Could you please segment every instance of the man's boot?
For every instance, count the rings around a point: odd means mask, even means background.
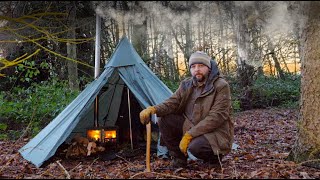
[[[173,158],[170,164],[170,167],[173,168],[185,168],[187,165],[187,160],[185,157],[184,159],[178,158]]]
[[[187,165],[187,157],[183,155],[180,151],[177,152],[173,151],[169,151],[170,155],[171,155],[172,159],[169,166],[174,169],[179,168],[185,168]]]

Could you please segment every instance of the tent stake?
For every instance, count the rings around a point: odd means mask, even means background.
[[[129,89],[127,86],[128,103],[128,108],[129,114],[129,118],[130,132],[130,137],[131,145],[131,149],[133,149],[133,145],[132,134],[131,119],[131,115],[130,100],[130,96],[129,92],[130,94]]]

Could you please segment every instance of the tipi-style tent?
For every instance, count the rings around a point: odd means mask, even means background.
[[[131,107],[131,111],[136,111],[132,115],[136,114],[143,108],[160,103],[171,96],[172,92],[148,67],[143,61],[133,47],[129,40],[124,36],[119,43],[100,76],[88,85],[66,108],[32,139],[24,146],[19,150],[20,154],[27,160],[34,164],[36,167],[40,167],[44,162],[54,155],[60,145],[64,142],[70,141],[75,134],[82,134],[85,138],[87,129],[94,127],[94,106],[97,95],[99,100],[98,122],[99,126],[115,126],[118,119],[124,117],[120,114],[124,109],[128,110],[128,104],[122,102],[127,93],[132,96],[137,103]],[[137,117],[132,119],[133,123],[137,123],[141,125]]]

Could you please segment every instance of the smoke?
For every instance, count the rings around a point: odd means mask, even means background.
[[[294,34],[300,36],[304,28],[303,28],[306,21],[306,17],[303,15],[299,13],[299,10],[296,6],[294,10],[290,10],[290,6],[294,5],[290,2],[275,1],[277,2],[269,2],[272,3],[268,13],[268,16],[265,18],[266,22],[263,26],[263,33],[268,36],[269,36],[271,40],[275,43],[277,37],[282,36],[287,36],[291,34]]]
[[[164,6],[161,1],[138,1],[140,9],[135,9],[135,2],[128,1],[128,5],[131,10],[124,13],[120,10],[121,7],[114,8],[115,2],[111,1],[104,1],[102,2],[96,1],[96,13],[105,19],[112,18],[121,21],[130,22],[134,24],[142,24],[146,18],[154,18],[156,27],[159,32],[165,32],[172,27],[178,27],[187,22],[192,26],[197,26],[199,21],[203,19],[206,9],[216,6],[215,2],[196,1],[192,2],[184,1],[170,1],[170,7]],[[263,29],[265,33],[272,37],[276,34],[287,34],[291,32],[294,27],[297,20],[304,18],[295,14],[289,14],[288,7],[289,3],[284,1],[273,1],[261,2],[262,12],[257,12],[254,8],[257,1],[235,1],[235,8],[246,9],[251,12],[250,16],[256,14],[263,19]],[[208,19],[211,18],[215,18],[217,12],[213,11]],[[179,9],[179,11],[175,11],[172,9]]]
[[[139,1],[139,10],[134,3],[129,1],[128,4],[130,11],[125,12],[121,11],[121,7],[114,8],[114,2],[110,1],[106,1],[104,2],[98,2],[95,4],[96,8],[96,13],[104,19],[108,19],[112,18],[118,20],[120,25],[123,20],[125,24],[129,23],[136,25],[142,25],[147,18],[148,20],[148,24],[154,22],[151,27],[160,35],[164,35],[166,38],[163,43],[162,50],[168,51],[168,55],[172,56],[172,46],[170,41],[174,40],[173,39],[172,34],[172,30],[184,30],[187,21],[191,28],[197,28],[199,21],[204,19],[205,10],[208,9],[208,3],[211,6],[215,5],[215,3],[205,2],[200,2],[196,1],[191,4],[187,1],[170,1],[170,7],[165,6],[159,1]],[[212,17],[206,17],[209,19],[215,19],[216,15]],[[179,11],[173,10],[175,9],[179,9]]]
[[[185,31],[186,23],[188,23],[192,29],[196,31],[201,21],[206,17],[206,23],[210,23],[211,27],[216,28],[220,27],[216,23],[218,19],[217,2],[195,1],[191,2],[187,1],[170,1],[170,7],[164,6],[162,1],[141,1],[135,2],[127,1],[130,11],[123,12],[120,4],[113,1],[96,1],[96,13],[105,19],[113,18],[119,21],[119,25],[123,20],[126,24],[130,23],[136,25],[142,25],[147,18],[148,22],[148,26],[150,27],[150,23],[155,22],[152,26],[156,31],[158,33],[172,39],[172,30]],[[285,35],[292,33],[295,28],[301,31],[303,24],[305,18],[295,13],[289,12],[288,5],[292,2],[272,1],[233,1],[236,9],[245,10],[247,14],[246,18],[256,18],[262,30],[262,34],[269,36],[272,41],[276,42],[275,37],[280,34]],[[166,40],[163,47],[168,53],[170,41]],[[135,3],[139,3],[138,7]],[[219,9],[223,12],[224,9]],[[198,36],[195,34],[191,36]]]
[[[237,7],[246,8],[253,7],[253,6],[255,2],[256,1],[235,1],[235,6]]]
[[[134,9],[134,5],[129,0],[129,6],[133,9],[125,13],[113,7],[113,2],[107,1],[96,4],[96,13],[103,18],[107,19],[111,18],[119,20],[123,19],[126,22],[130,22],[137,25],[142,24],[145,19],[152,17],[157,23],[155,24],[158,31],[164,32],[170,29],[170,27],[176,27],[184,24],[182,23],[188,22],[192,25],[197,25],[200,19],[203,19],[204,10],[208,7],[208,2],[196,2],[192,5],[185,1],[171,1],[170,4],[171,8],[163,6],[160,1],[139,1],[139,5],[142,8],[139,10]],[[183,9],[180,11],[175,11],[171,9],[178,8]]]
[[[280,2],[275,2],[274,6],[272,6],[270,14],[270,17],[266,19],[266,23],[267,22],[264,27],[264,33],[270,37],[275,37],[277,33],[278,34],[287,34],[292,33],[294,22],[294,21],[291,17],[287,9],[287,5],[286,2]]]

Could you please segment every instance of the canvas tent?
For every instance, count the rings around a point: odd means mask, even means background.
[[[58,148],[62,143],[70,140],[75,134],[79,133],[85,136],[87,128],[92,128],[94,124],[94,103],[97,96],[99,97],[99,105],[98,122],[99,126],[113,126],[119,118],[119,114],[124,108],[120,106],[125,106],[123,102],[124,93],[128,92],[137,102],[138,106],[133,106],[130,108],[139,111],[143,108],[160,103],[170,96],[172,92],[148,67],[143,61],[133,47],[125,35],[120,41],[100,76],[88,85],[66,108],[32,139],[24,146],[19,150],[20,154],[27,160],[32,163],[38,168],[47,160],[54,155]],[[134,121],[140,121],[136,118],[131,120]],[[125,91],[127,87],[130,91]]]

